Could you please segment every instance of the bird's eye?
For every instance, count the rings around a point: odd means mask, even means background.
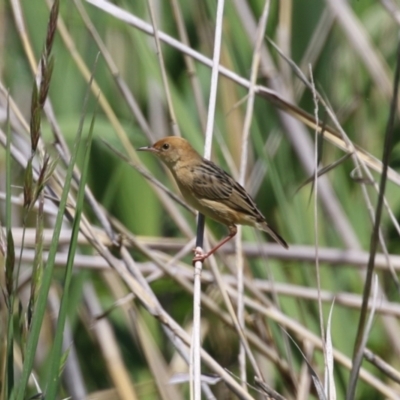
[[[168,150],[170,146],[168,143],[164,143],[162,146],[163,151],[164,150]]]

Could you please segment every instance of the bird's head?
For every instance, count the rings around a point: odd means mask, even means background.
[[[191,146],[188,141],[182,138],[178,137],[171,136],[162,139],[156,142],[152,146],[143,147],[136,149],[139,151],[148,151],[153,153],[163,161],[167,166],[172,167],[178,162],[187,160],[200,158],[200,156]]]

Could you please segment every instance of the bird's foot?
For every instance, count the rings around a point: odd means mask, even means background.
[[[204,262],[204,261],[209,255],[209,253],[204,253],[203,249],[201,247],[197,247],[193,249],[194,255],[194,257],[192,261],[193,265],[198,261]]]

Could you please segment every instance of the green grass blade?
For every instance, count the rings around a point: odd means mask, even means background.
[[[77,150],[72,153],[59,206],[56,222],[54,228],[54,233],[46,266],[43,272],[43,278],[38,296],[36,308],[33,313],[31,331],[28,338],[26,352],[26,356],[17,393],[17,400],[23,400],[27,383],[31,372],[41,327],[46,308],[46,304],[53,274],[55,257],[57,252],[59,238],[60,234],[69,191],[71,183],[73,168],[75,164],[77,156]],[[78,134],[77,141],[75,148],[78,149],[79,145],[80,134]]]
[[[67,316],[69,295],[69,290],[72,277],[74,259],[77,247],[80,222],[84,203],[85,187],[87,179],[91,147],[94,122],[93,116],[88,137],[86,142],[86,146],[84,158],[84,164],[80,181],[77,199],[76,210],[75,217],[73,223],[72,233],[64,279],[64,288],[58,318],[57,326],[50,363],[48,384],[46,392],[46,397],[51,398],[56,398],[57,389],[61,370],[64,364],[62,350],[63,335]]]
[[[38,342],[41,326],[46,308],[46,304],[55,264],[55,259],[57,251],[60,234],[69,191],[73,175],[73,171],[78,155],[81,142],[81,136],[84,116],[85,114],[89,96],[89,91],[93,76],[89,83],[84,103],[84,107],[74,146],[66,175],[64,186],[59,205],[56,222],[54,228],[54,232],[46,265],[43,272],[43,278],[39,292],[36,307],[33,314],[31,329],[27,342],[26,355],[16,397],[16,400],[23,400],[27,384],[33,365],[34,358]]]

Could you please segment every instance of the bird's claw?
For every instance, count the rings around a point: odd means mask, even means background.
[[[197,262],[199,261],[204,262],[204,261],[208,256],[207,252],[206,254],[201,247],[197,247],[193,249],[194,255],[194,257],[192,261],[193,265]]]

